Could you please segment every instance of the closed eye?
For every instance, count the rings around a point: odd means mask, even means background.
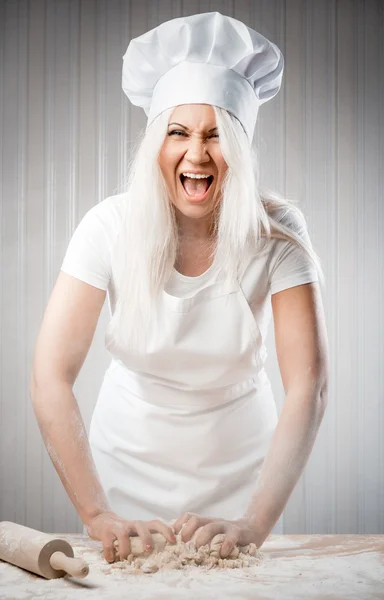
[[[176,130],[172,130],[174,131],[168,133],[169,136],[171,136],[175,134],[180,135],[187,135],[184,132]]]
[[[170,132],[169,131],[168,135],[171,136],[175,134],[179,136],[184,136],[188,135],[184,132],[179,130],[174,130]],[[219,137],[219,134],[213,134],[209,136],[207,137]]]

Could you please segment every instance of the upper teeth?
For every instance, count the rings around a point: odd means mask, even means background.
[[[202,174],[184,173],[181,174],[185,177],[196,178],[206,178],[210,177],[210,175]]]

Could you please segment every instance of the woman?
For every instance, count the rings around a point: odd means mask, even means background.
[[[132,41],[123,60],[123,89],[131,101],[145,109],[149,123],[133,160],[126,192],[106,199],[87,213],[73,235],[45,314],[36,347],[31,386],[34,409],[49,453],[63,483],[90,536],[103,542],[105,559],[114,561],[114,541],[118,539],[121,559],[129,554],[129,535],[140,535],[145,546],[151,547],[151,532],[160,531],[171,543],[179,531],[186,542],[196,533],[196,546],[208,543],[217,532],[226,534],[220,555],[227,557],[235,544],[255,543],[260,547],[276,523],[309,457],[327,403],[327,343],[319,286],[320,264],[312,248],[301,212],[289,202],[259,193],[257,159],[251,145],[259,106],[279,92],[284,62],[278,47],[240,22],[213,12],[170,21]],[[113,359],[104,379],[92,418],[89,443],[72,389],[87,353],[107,291],[112,316],[105,341]],[[277,350],[286,399],[279,421],[265,368],[265,340],[272,309]]]

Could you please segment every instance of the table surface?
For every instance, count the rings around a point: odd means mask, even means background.
[[[216,569],[205,571],[199,567],[190,567],[183,570],[134,575],[125,561],[111,565],[102,558],[102,544],[82,535],[53,534],[66,540],[73,546],[75,555],[83,558],[90,566],[89,576],[81,580],[67,576],[60,579],[46,580],[0,560],[0,600],[67,600],[90,599],[123,600],[127,598],[137,600],[163,600],[184,599],[215,600],[226,598],[233,600],[296,600],[300,598],[322,600],[342,599],[347,600],[384,600],[384,535],[270,535],[261,548],[263,559],[259,565],[242,569]]]

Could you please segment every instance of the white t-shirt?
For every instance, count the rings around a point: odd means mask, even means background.
[[[112,316],[116,301],[116,293],[111,269],[113,247],[121,227],[124,203],[127,199],[124,193],[107,198],[90,209],[81,220],[71,238],[62,264],[61,270],[95,287],[107,291],[109,309]],[[241,281],[241,286],[256,318],[264,341],[271,315],[270,296],[285,289],[319,280],[316,268],[306,253],[291,242],[283,239],[271,239],[264,251],[252,259]],[[166,290],[169,294],[179,297],[191,296],[210,283],[215,275],[212,268],[197,277],[187,277],[179,273],[174,269],[171,277],[167,284]],[[308,233],[296,219],[290,215],[290,223],[306,242],[310,243]]]

